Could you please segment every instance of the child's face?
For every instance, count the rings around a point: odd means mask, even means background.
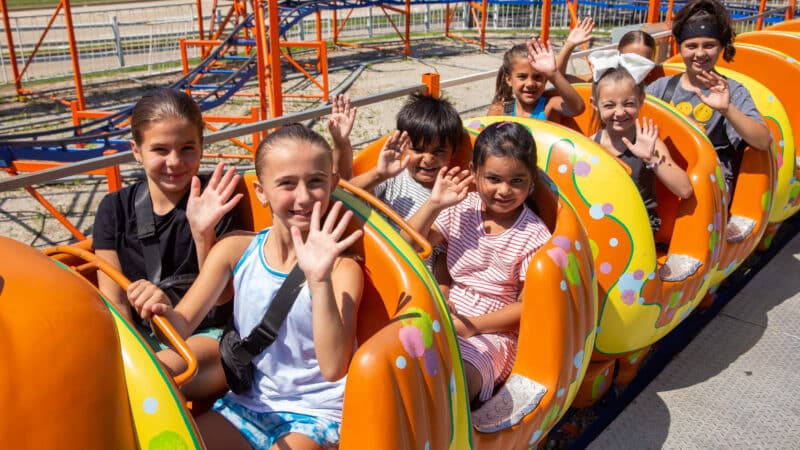
[[[592,100],[592,104],[597,110],[601,121],[609,132],[623,133],[635,127],[635,121],[638,116],[642,100],[638,93],[633,80],[624,80],[617,82],[610,80],[601,80],[597,88],[597,98]]]
[[[409,161],[407,168],[409,174],[415,181],[428,188],[432,188],[435,182],[437,174],[442,167],[449,167],[451,160],[453,149],[448,145],[439,143],[439,138],[435,139],[423,147],[413,144],[406,150]]]
[[[620,53],[633,53],[648,59],[653,60],[654,56],[654,49],[646,45],[642,42],[632,42],[618,49]]]
[[[332,153],[304,141],[287,140],[277,141],[264,157],[262,162],[264,166],[259,181],[254,184],[256,195],[261,202],[270,205],[275,225],[279,222],[288,229],[292,226],[296,226],[302,231],[308,231],[313,206],[317,202],[321,202],[321,211],[326,211],[330,201],[330,195],[339,179],[332,173]]]
[[[547,80],[544,75],[535,71],[530,65],[527,58],[518,57],[513,60],[510,72],[506,77],[506,82],[511,88],[514,96],[521,104],[532,107],[542,95],[546,86]]]
[[[192,177],[198,173],[202,154],[202,141],[197,129],[188,121],[178,118],[170,118],[150,124],[143,132],[141,145],[132,144],[135,157],[143,166],[151,187],[160,190],[166,197],[181,196],[188,190]]]
[[[532,177],[524,163],[514,158],[488,155],[482,167],[478,169],[476,174],[477,188],[487,212],[497,217],[502,217],[517,213],[519,209],[529,194],[533,183]]]
[[[698,37],[684,40],[680,45],[679,50],[687,71],[690,75],[694,75],[702,71],[709,71],[713,70],[720,55],[722,48],[720,41],[716,38],[704,37]]]

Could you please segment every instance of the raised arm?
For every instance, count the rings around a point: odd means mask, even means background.
[[[376,167],[351,179],[351,184],[365,190],[371,191],[379,184],[385,180],[396,176],[402,172],[408,166],[410,155],[403,157],[404,150],[410,146],[410,140],[406,132],[396,131],[393,135],[388,138],[380,152]]]
[[[189,223],[197,253],[198,267],[202,268],[211,247],[217,242],[216,227],[222,218],[232,210],[241,199],[243,194],[234,194],[241,177],[232,167],[225,171],[224,162],[219,162],[210,178],[207,186],[201,192],[200,181],[198,177],[193,177],[186,212],[186,218]]]
[[[442,235],[434,225],[434,221],[443,210],[460,202],[466,198],[470,185],[475,177],[467,170],[462,170],[458,167],[449,168],[443,167],[439,172],[429,198],[408,221],[408,224],[426,238],[433,247],[442,241]],[[401,230],[401,235],[408,243],[414,243],[410,236]]]
[[[651,168],[662,183],[674,194],[683,199],[688,199],[694,192],[689,178],[685,171],[674,162],[667,147],[658,137],[658,126],[653,123],[652,119],[642,118],[641,128],[638,118],[636,122],[636,144],[632,143],[625,137],[621,138],[623,142],[634,155],[641,159]]]
[[[352,178],[353,150],[350,138],[350,134],[352,130],[357,112],[357,108],[351,106],[349,97],[340,93],[334,97],[332,101],[332,114],[328,121],[328,128],[333,141],[333,159],[334,167],[342,179],[348,180]]]
[[[184,297],[174,309],[165,293],[148,280],[139,280],[131,284],[127,292],[130,302],[142,318],[146,320],[156,314],[165,316],[173,325],[178,333],[185,338],[191,335],[219,298],[232,276],[233,269],[252,239],[252,233],[243,233],[239,232],[223,239],[212,248],[198,276]]]
[[[580,96],[561,72],[557,69],[555,56],[549,42],[543,43],[539,38],[535,38],[527,42],[528,50],[528,59],[531,66],[537,72],[542,73],[555,88],[561,97],[561,101],[553,102],[548,102],[545,112],[547,115],[553,110],[565,116],[574,116],[583,112],[585,108],[585,104]]]
[[[592,37],[591,33],[594,27],[594,20],[590,17],[585,17],[571,30],[567,37],[563,46],[560,50],[556,57],[556,64],[559,72],[566,76],[568,63],[573,52],[578,46],[587,43]]]
[[[772,137],[766,125],[748,116],[731,102],[730,86],[728,80],[716,73],[704,71],[697,76],[699,80],[705,84],[709,90],[709,96],[704,95],[699,88],[695,88],[695,92],[703,103],[720,112],[731,124],[742,139],[754,148],[762,150],[769,150],[772,142]]]
[[[291,233],[298,264],[305,274],[312,300],[312,323],[314,344],[317,358],[323,376],[330,381],[338,380],[346,374],[354,349],[356,333],[356,316],[363,287],[363,275],[358,264],[351,259],[338,257],[343,251],[353,245],[363,233],[360,229],[344,237],[347,226],[352,216],[352,212],[348,210],[339,218],[342,205],[338,201],[331,207],[321,227],[321,207],[318,201],[313,207],[309,231],[304,241],[300,230],[296,227],[292,227]]]

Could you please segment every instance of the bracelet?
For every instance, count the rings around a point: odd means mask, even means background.
[[[660,165],[665,162],[666,157],[662,155],[661,157],[654,162],[650,163],[646,163],[645,167],[650,170],[654,170]]]

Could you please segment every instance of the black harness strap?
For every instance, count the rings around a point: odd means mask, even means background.
[[[137,185],[135,195],[134,206],[137,224],[137,236],[143,247],[144,262],[148,280],[157,285],[161,280],[161,257],[159,249],[159,241],[157,235],[152,203],[147,183],[146,181]]]

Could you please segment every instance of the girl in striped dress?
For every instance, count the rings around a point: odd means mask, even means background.
[[[531,257],[550,237],[550,231],[539,217],[525,205],[525,200],[533,191],[536,175],[536,147],[530,132],[519,123],[501,122],[488,126],[477,138],[469,172],[458,167],[440,170],[429,198],[408,222],[417,230],[427,237],[432,245],[448,241],[447,267],[452,279],[448,301],[462,356],[470,400],[482,402],[490,399],[497,386],[501,385],[511,372],[516,352],[518,326],[521,314],[520,293]],[[477,192],[468,192],[473,180],[477,188]]]

